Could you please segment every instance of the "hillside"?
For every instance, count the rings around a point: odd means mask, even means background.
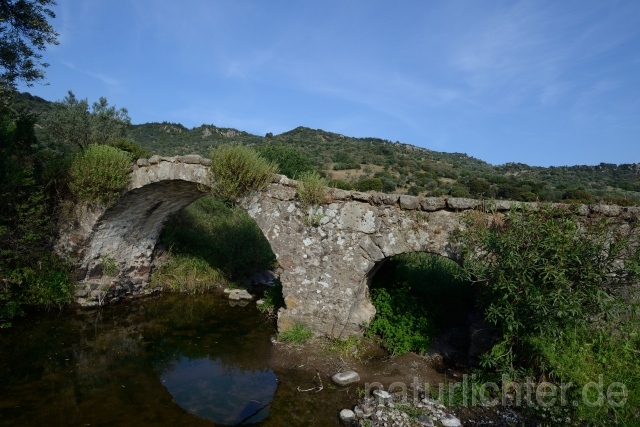
[[[640,164],[602,164],[590,166],[534,167],[518,163],[495,166],[461,153],[445,153],[373,137],[356,138],[326,131],[299,127],[278,135],[257,136],[240,130],[209,125],[203,125],[190,129],[180,124],[165,122],[131,125],[128,136],[153,153],[169,156],[195,153],[205,155],[216,145],[228,143],[240,143],[254,146],[259,150],[269,146],[292,148],[308,158],[317,170],[333,180],[339,187],[436,196],[478,197],[530,201],[548,201],[577,200],[587,203],[600,201],[625,205],[640,204]],[[23,92],[18,98],[20,107],[38,114],[46,114],[51,103]]]

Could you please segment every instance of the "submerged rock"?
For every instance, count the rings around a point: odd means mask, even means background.
[[[253,297],[249,294],[247,290],[243,289],[234,289],[229,292],[229,299],[234,300],[243,300],[241,299],[251,300]]]

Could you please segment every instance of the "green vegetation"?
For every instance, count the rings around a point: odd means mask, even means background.
[[[54,203],[52,187],[55,158],[34,150],[36,139],[33,130],[33,118],[26,116],[14,116],[10,113],[0,114],[0,172],[0,180],[3,184],[0,188],[0,327],[9,326],[12,318],[24,314],[23,306],[29,305],[48,307],[64,304],[71,299],[71,283],[67,267],[50,251],[51,233],[51,220]]]
[[[282,292],[282,286],[281,281],[277,280],[273,287],[268,288],[265,292],[262,298],[263,304],[257,306],[258,310],[262,312],[275,315],[277,313],[278,309],[285,306],[284,300]]]
[[[212,165],[210,170],[212,187],[212,195],[231,204],[244,195],[251,191],[260,190],[268,185],[277,169],[277,165],[259,156],[257,152],[248,147],[239,145],[224,145],[211,150]]]
[[[307,172],[300,175],[298,181],[297,193],[300,200],[305,207],[319,206],[324,201],[325,195],[325,188],[328,184],[327,181],[315,172]]]
[[[241,207],[230,208],[218,200],[207,196],[198,200],[183,210],[168,222],[161,236],[162,241],[167,245],[171,253],[176,255],[180,254],[199,258],[205,261],[214,268],[220,270],[223,276],[230,280],[238,278],[255,270],[271,268],[275,263],[275,257],[268,242],[257,225]]]
[[[216,287],[225,285],[227,282],[219,269],[214,268],[202,258],[189,255],[177,254],[170,257],[168,261],[159,268],[155,270],[151,277],[150,282],[153,287],[160,286],[171,291],[195,294],[205,292]]]
[[[313,331],[302,324],[296,321],[292,329],[283,332],[279,332],[277,336],[277,340],[287,343],[302,344],[308,340],[313,337]]]
[[[500,339],[482,359],[483,368],[521,382],[526,376],[573,383],[571,394],[579,404],[574,408],[576,416],[589,425],[632,425],[640,399],[638,354],[640,349],[637,296],[624,290],[639,277],[640,248],[629,241],[634,230],[603,220],[595,220],[582,224],[568,214],[570,208],[542,207],[535,211],[530,209],[512,210],[503,218],[496,216],[490,219],[476,214],[467,216],[466,229],[459,235],[459,247],[465,260],[463,276],[473,281],[479,296],[478,302],[485,317],[500,333]],[[626,385],[629,394],[627,404],[617,408],[608,402],[595,406],[582,399],[583,386],[590,382],[598,383],[600,375],[610,382],[618,381]]]
[[[42,57],[41,51],[45,50],[48,44],[58,45],[58,34],[48,22],[48,18],[55,18],[54,12],[49,8],[55,4],[55,0],[3,0],[0,4],[0,110],[7,108],[11,102],[11,96],[18,82],[23,82],[30,85],[44,78],[44,69],[49,65],[41,61]]]
[[[259,155],[268,161],[277,164],[279,173],[283,174],[289,178],[297,179],[303,174],[313,172],[315,169],[311,161],[299,150],[294,147],[290,147],[283,145],[262,145],[257,147]]]
[[[335,338],[329,340],[327,344],[323,346],[322,351],[328,354],[339,354],[343,356],[352,357],[359,359],[364,346],[364,340],[360,337],[352,336],[345,339]]]
[[[386,348],[393,354],[401,354],[411,351],[424,352],[439,331],[452,325],[457,321],[464,320],[472,307],[471,288],[467,281],[456,279],[459,267],[453,262],[440,256],[423,253],[415,253],[397,256],[383,265],[374,278],[371,288],[371,299],[378,312],[369,326],[368,333],[380,335]]]
[[[76,154],[71,162],[69,170],[69,187],[74,196],[79,200],[93,204],[110,205],[115,201],[128,182],[130,166],[132,162],[130,154],[116,148],[104,145],[90,145],[87,149]]]
[[[90,107],[87,99],[78,100],[70,90],[66,98],[53,104],[51,110],[45,114],[43,120],[46,136],[58,145],[65,145],[85,150],[90,144],[107,144],[111,141],[120,140],[126,136],[127,129],[130,125],[130,119],[125,108],[117,109],[113,106],[109,106],[106,98],[102,97]]]

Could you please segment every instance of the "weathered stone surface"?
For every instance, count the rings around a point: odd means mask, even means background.
[[[461,210],[465,210],[472,209],[480,205],[481,202],[479,200],[466,198],[457,198],[447,198],[446,201],[448,207],[452,209]]]
[[[149,161],[146,159],[138,159],[136,162],[137,166],[141,167],[145,166],[149,166]]]
[[[186,156],[182,156],[182,161],[183,163],[192,164],[201,164],[202,158],[200,155],[184,155]]]
[[[399,203],[401,208],[404,209],[409,210],[413,210],[417,209],[420,205],[420,201],[417,197],[408,195],[401,195],[399,198]]]
[[[348,409],[344,409],[340,411],[339,417],[341,422],[346,425],[351,425],[356,421],[356,417],[354,412],[352,410]]]
[[[335,201],[346,200],[352,199],[351,198],[351,192],[349,191],[344,190],[340,189],[333,189],[331,193],[332,196]]]
[[[423,211],[434,211],[446,208],[446,200],[442,198],[436,197],[427,197],[420,200],[420,205]]]
[[[360,377],[358,373],[354,371],[346,371],[344,372],[336,373],[330,378],[334,383],[341,386],[347,386],[356,383],[360,381]]]
[[[390,205],[396,205],[399,201],[400,195],[396,194],[390,194],[380,193],[376,195],[377,199],[379,200],[381,204]]]
[[[449,414],[443,414],[439,419],[440,423],[445,427],[460,427],[461,425],[461,421],[457,418]]]
[[[356,192],[351,192],[351,196],[353,200],[365,202],[369,202],[370,201],[372,196],[370,193],[364,192],[360,192],[354,191]]]
[[[589,205],[591,213],[599,215],[603,215],[608,217],[612,217],[619,216],[622,212],[622,207],[615,205]]]
[[[512,206],[517,206],[519,202],[512,201],[500,200],[496,200],[488,203],[488,209],[490,210],[501,211],[505,211],[510,210]]]
[[[231,289],[228,295],[230,300],[250,300],[253,298],[252,296],[247,290],[243,289]]]
[[[296,181],[278,175],[265,191],[253,193],[239,201],[256,222],[269,242],[282,270],[280,275],[286,307],[278,311],[278,326],[282,332],[299,322],[320,334],[335,337],[361,334],[364,325],[374,317],[375,310],[368,297],[368,283],[383,261],[393,256],[410,252],[429,252],[456,259],[457,255],[449,240],[449,234],[460,226],[461,213],[457,211],[476,207],[481,202],[469,199],[447,199],[449,209],[444,209],[444,199],[436,198],[419,199],[409,196],[375,194],[375,201],[369,193],[351,193],[333,189],[332,203],[312,208],[302,206],[296,195]],[[208,193],[210,169],[200,163],[188,163],[190,156],[184,156],[179,159],[154,157],[131,173],[129,183],[114,206],[108,208],[79,205],[72,207],[70,217],[60,219],[60,238],[55,249],[73,263],[78,281],[77,300],[86,305],[95,305],[127,295],[143,295],[158,291],[148,288],[150,270],[156,265],[154,255],[159,234],[168,218],[198,198]],[[592,209],[590,215],[616,215],[629,221],[640,214],[639,208],[597,207]],[[101,263],[105,256],[116,260],[118,272],[114,277],[103,277]],[[317,219],[314,225],[309,224],[310,215]],[[420,203],[421,211],[407,211],[416,207]]]

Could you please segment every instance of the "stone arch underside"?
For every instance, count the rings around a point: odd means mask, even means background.
[[[397,206],[377,205],[355,201],[338,201],[315,208],[303,207],[295,197],[295,188],[272,184],[267,190],[246,199],[243,203],[250,216],[254,218],[270,243],[282,270],[281,279],[286,307],[278,313],[278,330],[288,330],[297,322],[311,328],[317,333],[333,337],[345,337],[362,333],[364,324],[372,320],[375,310],[368,297],[368,284],[374,272],[385,259],[407,252],[430,252],[455,259],[455,253],[448,240],[449,233],[459,227],[459,214],[443,210],[434,212],[404,211]],[[319,219],[319,226],[309,225],[311,218]]]

